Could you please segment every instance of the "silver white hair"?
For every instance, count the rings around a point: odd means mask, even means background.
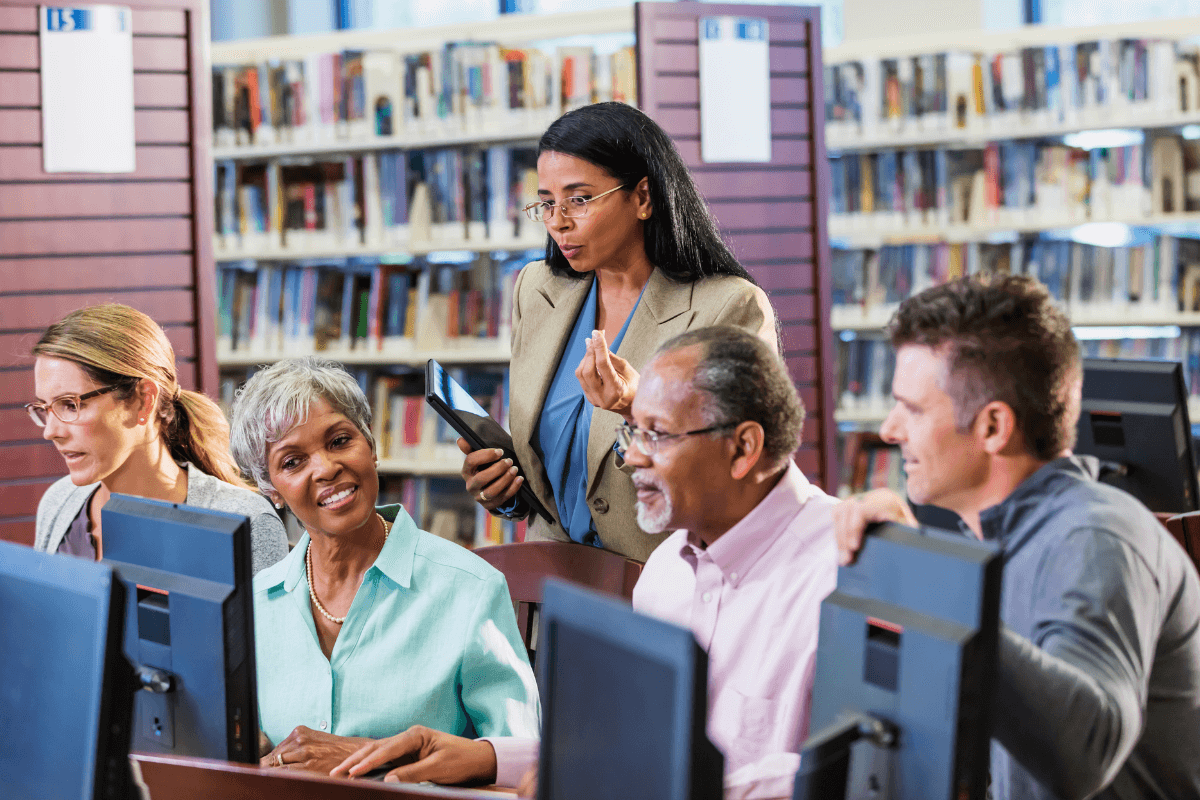
[[[269,446],[280,439],[296,426],[306,422],[313,403],[323,399],[335,411],[347,417],[369,441],[374,451],[375,443],[371,430],[371,410],[359,384],[336,362],[310,356],[284,359],[255,373],[236,394],[232,409],[230,443],[232,454],[245,475],[252,479],[263,493],[270,496],[274,488],[269,478],[268,461]]]

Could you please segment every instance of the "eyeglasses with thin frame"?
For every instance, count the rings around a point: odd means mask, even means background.
[[[616,428],[618,453],[623,457],[631,446],[636,445],[639,451],[646,456],[651,457],[658,451],[660,442],[692,436],[711,433],[736,427],[738,423],[732,422],[680,433],[661,433],[651,430],[641,428],[624,423]]]
[[[546,221],[552,219],[555,209],[559,210],[563,217],[574,218],[586,216],[588,212],[589,204],[608,195],[625,188],[624,184],[592,197],[574,196],[565,198],[560,205],[549,201],[541,201],[527,205],[523,210],[529,219],[535,221]]]
[[[38,427],[45,427],[48,420],[47,413],[48,411],[64,423],[71,423],[77,420],[84,401],[97,397],[112,391],[119,387],[111,385],[80,395],[68,395],[57,398],[48,404],[37,402],[26,404],[25,407],[30,417]]]

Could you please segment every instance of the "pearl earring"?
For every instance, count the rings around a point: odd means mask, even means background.
[[[146,420],[145,418],[139,418],[139,424],[143,424],[147,421]]]

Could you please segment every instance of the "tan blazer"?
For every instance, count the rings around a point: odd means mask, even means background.
[[[554,276],[542,260],[525,266],[516,280],[514,295],[509,421],[515,449],[529,486],[556,517],[557,508],[545,470],[534,445],[536,427],[546,395],[566,347],[566,341],[592,284],[592,279]],[[761,290],[741,278],[726,276],[707,278],[693,284],[679,284],[655,269],[650,278],[620,346],[619,354],[639,371],[663,342],[688,330],[717,324],[734,325],[759,335],[764,330],[773,336],[774,320],[764,316]],[[669,533],[647,534],[637,526],[633,485],[613,447],[622,418],[616,413],[596,408],[592,419],[587,455],[587,498],[602,545],[622,555],[643,562]],[[530,517],[527,540],[571,541],[562,526]]]

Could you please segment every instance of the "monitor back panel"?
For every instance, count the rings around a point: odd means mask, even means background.
[[[1001,564],[996,548],[954,534],[923,533],[897,525],[885,525],[866,537],[856,565],[839,569],[838,588],[823,602],[809,736],[838,723],[842,713],[862,711],[897,725],[900,731],[888,796],[896,800],[955,800],[960,797],[983,798],[987,780],[989,719],[985,699],[993,678],[998,629]]]
[[[690,631],[636,613],[624,603],[562,582],[548,581],[544,592],[538,665],[544,708],[538,797],[544,800],[599,800],[609,798],[681,800],[722,797],[723,758],[706,736],[707,658]]]
[[[1182,367],[1178,362],[1154,360],[1090,358],[1084,360],[1083,396],[1074,452],[1126,467],[1128,474],[1117,474],[1102,470],[1102,480],[1132,494],[1155,512],[1182,513],[1200,509],[1200,491]]]
[[[244,517],[115,495],[104,508],[105,560],[117,571],[127,588],[125,650],[130,661],[140,667],[160,670],[175,676],[176,689],[165,694],[142,690],[135,694],[133,750],[143,752],[171,753],[252,762],[257,756],[256,694],[249,539],[249,525]]]
[[[69,798],[83,800],[120,796],[127,789],[130,686],[128,669],[120,655],[124,590],[108,568],[79,559],[36,552],[24,547],[0,541],[0,796],[28,798]]]

